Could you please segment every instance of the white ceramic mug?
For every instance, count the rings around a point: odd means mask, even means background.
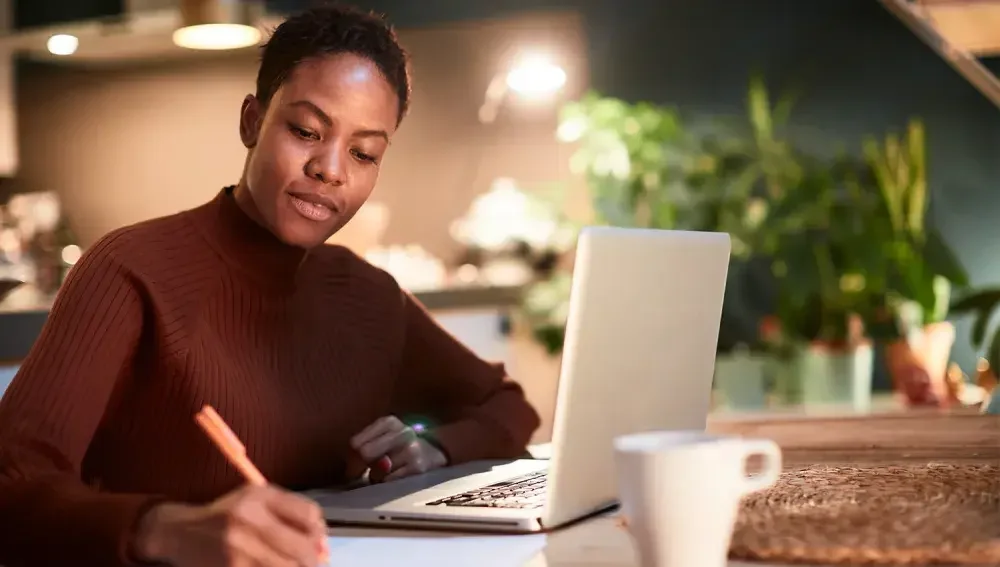
[[[642,432],[618,437],[614,441],[618,488],[622,514],[634,542],[641,567],[724,567],[727,563],[728,552],[741,496],[774,485],[782,469],[781,449],[774,441],[712,435],[701,431]],[[751,477],[746,474],[747,459],[755,455],[764,456],[761,471]]]

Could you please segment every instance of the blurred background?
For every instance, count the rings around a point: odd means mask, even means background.
[[[715,376],[715,411],[762,413],[909,411],[924,408],[982,410],[995,387],[1000,341],[992,320],[1000,290],[1000,80],[1000,0],[758,0],[754,2],[696,0],[359,0],[356,4],[388,14],[413,58],[413,110],[400,129],[371,201],[331,243],[346,245],[391,272],[429,307],[442,324],[485,358],[504,361],[545,419],[536,442],[550,435],[576,233],[588,224],[729,232],[734,245]],[[158,0],[0,0],[0,281],[0,392],[31,347],[59,285],[83,250],[110,229],[199,205],[239,178],[244,152],[236,133],[242,97],[253,90],[259,44],[285,13],[309,6],[308,1]]]

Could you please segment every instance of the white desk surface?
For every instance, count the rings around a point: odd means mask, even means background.
[[[514,535],[492,536],[491,538],[506,538],[510,540],[511,558],[498,557],[499,544],[484,545],[484,554],[490,553],[489,566],[502,567],[639,567],[628,533],[617,524],[613,513],[606,516],[594,518],[542,536],[530,535],[526,536]],[[330,532],[331,536],[350,538],[425,538],[458,537],[483,538],[481,534],[470,534],[334,527]],[[753,563],[730,561],[728,567],[779,567],[768,563]],[[528,543],[528,559],[523,561],[525,545],[516,538],[543,539],[538,546]],[[413,565],[400,557],[398,565]],[[430,567],[432,562],[420,562],[418,567]],[[444,544],[441,549],[441,553],[447,553],[448,546]],[[470,563],[468,567],[477,567],[481,562]],[[452,561],[445,564],[450,567],[459,563]],[[799,565],[795,567],[821,567]],[[540,547],[538,551],[529,551]]]

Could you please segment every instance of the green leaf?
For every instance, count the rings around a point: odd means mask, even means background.
[[[772,123],[776,125],[783,125],[787,123],[790,117],[792,110],[800,95],[798,91],[786,92],[775,106],[772,113]]]
[[[1000,289],[989,289],[970,294],[954,302],[950,307],[950,312],[954,315],[960,315],[975,314],[971,335],[971,341],[976,347],[980,347],[984,342],[990,321],[1000,303]]]
[[[985,310],[979,312],[973,324],[971,332],[971,343],[978,348],[983,344],[991,316],[991,311]]]
[[[891,226],[894,231],[899,231],[903,229],[903,204],[899,196],[892,164],[888,156],[888,151],[884,152],[878,142],[873,139],[866,139],[863,145],[863,150],[869,162],[876,180],[877,185],[885,204],[888,213]]]
[[[919,304],[924,314],[929,314],[934,312],[936,305],[936,296],[933,284],[933,274],[929,274],[924,268],[923,263],[916,259],[912,259],[909,261],[903,261],[899,267],[903,273],[904,278],[907,280],[907,285],[909,292],[906,296]]]
[[[934,307],[929,317],[925,316],[925,324],[935,322],[944,321],[948,314],[948,305],[950,300],[952,289],[951,282],[946,278],[937,274],[934,278],[933,287],[935,299]]]
[[[1000,303],[1000,288],[995,288],[980,291],[967,295],[953,302],[950,307],[950,313],[958,315],[976,312],[991,312],[995,310]]]
[[[773,140],[773,126],[770,105],[768,90],[761,76],[757,75],[751,79],[748,94],[748,102],[749,118],[758,143]]]
[[[915,235],[923,231],[924,227],[927,205],[926,155],[924,130],[921,121],[913,120],[909,125],[907,144],[908,157],[907,162],[910,169],[910,181],[908,189],[908,221],[910,231]]]
[[[987,354],[987,359],[992,369],[1000,368],[1000,332],[995,332],[992,338]]]

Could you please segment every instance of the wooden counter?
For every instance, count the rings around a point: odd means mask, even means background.
[[[820,464],[869,464],[874,465],[907,464],[935,462],[1000,464],[1000,416],[979,415],[978,410],[911,410],[907,412],[859,417],[823,418],[800,418],[733,420],[722,417],[709,420],[709,430],[714,433],[769,438],[780,444],[785,454],[785,465],[790,468]]]

